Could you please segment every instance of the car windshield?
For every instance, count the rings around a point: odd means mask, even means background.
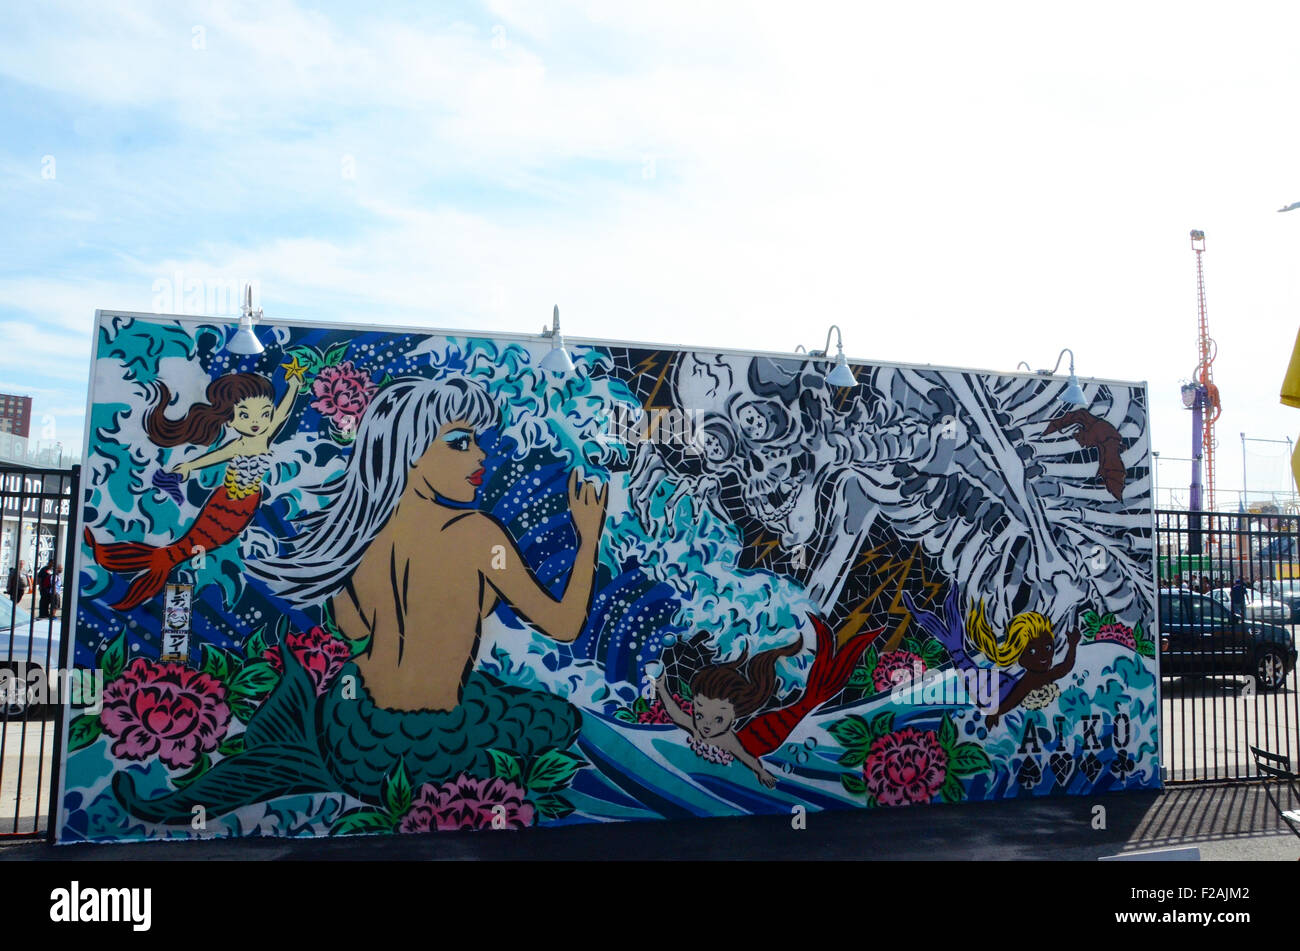
[[[4,595],[0,595],[0,629],[5,629],[13,625],[27,625],[31,620],[31,615],[20,606],[15,606],[14,602]]]

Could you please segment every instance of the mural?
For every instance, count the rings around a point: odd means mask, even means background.
[[[1086,382],[1086,408],[1065,406],[1061,379],[883,365],[856,366],[857,387],[833,388],[808,358],[614,346],[571,346],[576,370],[558,377],[538,367],[550,341],[288,324],[260,327],[264,354],[230,354],[225,324],[101,313],[97,327],[75,613],[75,666],[104,674],[103,702],[68,722],[59,840],[374,834],[823,810],[1095,792],[1159,785],[1147,406],[1144,387]]]

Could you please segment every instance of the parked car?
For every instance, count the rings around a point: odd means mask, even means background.
[[[0,684],[17,682],[18,674],[25,673],[27,684],[32,683],[34,671],[38,669],[46,671],[59,665],[61,624],[59,619],[35,618],[23,607],[0,593],[0,669],[10,671],[10,678],[0,678]],[[28,698],[26,690],[7,690],[0,697],[0,709],[7,719],[21,718],[28,714]]]
[[[1288,606],[1291,613],[1289,619],[1290,623],[1300,623],[1300,579],[1288,579],[1284,580],[1265,582],[1263,586],[1266,592],[1273,598],[1282,602]]]
[[[1279,690],[1295,667],[1297,652],[1290,630],[1276,625],[1242,618],[1212,598],[1192,592],[1164,590],[1159,593],[1158,604],[1161,638],[1161,671],[1163,676],[1251,676],[1261,690]]]
[[[1248,620],[1279,624],[1291,623],[1292,613],[1289,605],[1250,588],[1245,588],[1245,616]],[[1232,611],[1231,588],[1219,588],[1210,591],[1210,597],[1220,604]]]

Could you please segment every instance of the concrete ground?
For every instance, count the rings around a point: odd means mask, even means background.
[[[883,810],[808,814],[805,829],[794,830],[790,818],[772,817],[589,825],[496,834],[491,832],[301,840],[257,839],[197,842],[54,846],[36,842],[0,842],[0,861],[265,860],[667,860],[888,859],[911,860],[1096,860],[1111,856],[1195,847],[1203,860],[1295,860],[1300,857],[1300,840],[1279,821],[1259,783],[1218,786],[1180,787],[1160,793],[1123,793],[1099,797],[1034,799]],[[1104,807],[1105,829],[1094,828],[1096,806]]]

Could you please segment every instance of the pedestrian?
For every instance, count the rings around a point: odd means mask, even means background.
[[[1246,586],[1242,577],[1237,577],[1231,587],[1231,609],[1233,613],[1239,616],[1244,617],[1246,613]]]
[[[15,567],[11,569],[8,578],[6,590],[6,595],[17,604],[21,603],[26,593],[32,586],[32,578],[30,573],[27,569],[25,560],[20,559]]]
[[[38,574],[37,581],[39,592],[39,618],[51,618],[55,616],[60,607],[61,573],[60,567],[52,557]]]

